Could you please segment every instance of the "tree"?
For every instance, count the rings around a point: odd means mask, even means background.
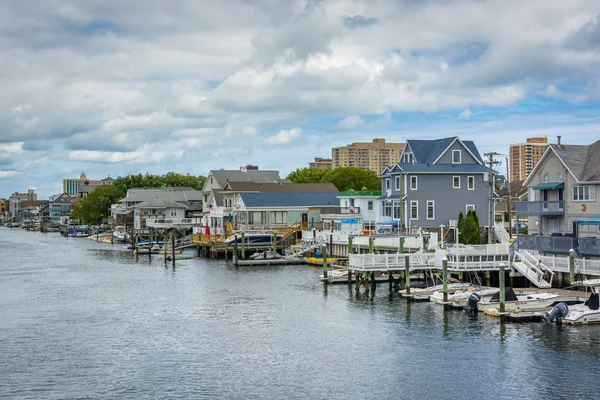
[[[172,187],[189,187],[197,190],[201,190],[207,177],[201,176],[185,175],[173,172],[169,172],[162,176],[147,174],[128,175],[124,177],[117,178],[112,184],[121,190],[126,193],[128,189],[135,188],[141,188],[146,187],[153,188],[165,186]]]
[[[351,189],[358,190],[365,188],[368,190],[381,190],[381,180],[375,172],[351,167],[345,167],[331,170],[320,169],[316,168],[300,168],[290,173],[287,177],[294,183],[332,183],[336,186],[338,190],[343,191]]]
[[[467,213],[466,218],[460,211],[458,219],[459,242],[463,244],[480,244],[480,232],[478,223],[477,216],[474,211],[469,210]]]
[[[111,205],[123,198],[126,194],[119,187],[112,185],[104,185],[95,189],[85,198],[77,202],[71,216],[82,221],[86,224],[95,224],[108,217],[108,215]]]
[[[463,214],[461,210],[458,217],[457,227],[459,234],[459,243],[463,243],[464,245],[465,241],[463,235],[464,229],[465,219]]]

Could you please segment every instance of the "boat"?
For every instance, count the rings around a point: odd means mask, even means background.
[[[547,308],[553,305],[560,296],[555,293],[551,293],[540,291],[519,291],[515,292],[510,286],[505,289],[505,311],[532,310]],[[484,297],[475,302],[475,301],[468,300],[472,309],[476,309],[480,311],[484,311],[490,309],[498,309],[500,304],[499,299],[500,291],[496,291],[491,297]],[[474,294],[468,299],[475,299]]]
[[[563,302],[556,305],[550,312],[546,313],[545,319],[550,322],[555,321],[571,325],[583,325],[600,323],[600,279],[596,279],[577,282],[577,286],[583,286],[587,288],[591,288],[591,292],[589,298],[582,304],[576,304],[570,306]]]
[[[124,243],[128,243],[130,238],[129,234],[127,234],[125,226],[116,226],[112,233],[113,239],[113,241]]]
[[[327,272],[328,277],[324,278],[323,274],[320,274],[320,281],[326,281],[331,284],[336,283],[348,283],[348,269],[334,269]],[[351,282],[354,282],[356,277],[356,273],[352,270],[351,277]]]
[[[248,232],[244,232],[244,241],[246,245],[253,246],[271,246],[275,232],[260,231],[254,232],[250,232],[246,231]],[[241,245],[242,237],[240,233],[228,237],[224,242],[231,246],[235,245],[237,240],[238,245]],[[283,238],[283,235],[278,233],[277,236],[277,241],[281,242]]]
[[[275,259],[283,257],[278,253],[277,252],[273,253],[274,252],[270,250],[266,250],[268,251],[258,252],[253,254],[248,258],[253,260],[260,259]]]
[[[450,302],[452,307],[457,308],[461,308],[466,306],[469,298],[473,293],[477,293],[482,298],[487,298],[498,292],[498,288],[475,286],[471,284],[464,289],[462,288],[457,290],[453,293],[448,293],[447,301]],[[443,291],[439,290],[434,292],[430,297],[429,300],[438,304],[443,304]]]

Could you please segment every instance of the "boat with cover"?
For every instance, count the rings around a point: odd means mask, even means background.
[[[477,293],[481,298],[488,298],[495,294],[495,293],[500,292],[498,288],[489,287],[475,286],[471,284],[465,289],[458,289],[453,293],[448,293],[448,302],[450,302],[453,307],[458,308],[465,307],[467,304],[470,297],[473,293]],[[430,301],[439,304],[443,303],[443,290],[439,290],[430,295]]]
[[[125,243],[129,242],[130,237],[128,233],[127,235],[126,228],[123,226],[116,226],[112,234],[113,236],[113,240],[119,242]]]
[[[551,293],[540,291],[519,291],[515,292],[510,286],[505,289],[505,311],[516,311],[517,309],[524,310],[532,310],[546,308],[552,306],[560,296],[555,293]],[[488,309],[498,309],[500,304],[499,298],[500,292],[499,290],[489,298],[483,297],[476,301],[477,296],[474,294],[469,297],[468,302],[471,309],[476,309],[480,311],[484,311]]]
[[[275,232],[259,231],[254,232],[250,231],[246,231],[244,234],[244,241],[246,245],[255,246],[271,246]],[[226,244],[233,246],[237,240],[238,246],[242,241],[242,236],[240,232],[235,235],[233,235],[224,240]],[[283,235],[277,233],[277,242],[282,241]]]

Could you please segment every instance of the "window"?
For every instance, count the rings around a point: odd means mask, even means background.
[[[255,211],[253,212],[249,212],[249,224],[254,225],[258,225],[265,224],[266,222],[266,212],[262,211]]]
[[[365,221],[363,224],[363,229],[366,230],[375,230],[376,228],[376,222],[374,221]]]
[[[269,221],[273,224],[287,224],[288,219],[287,212],[285,211],[271,211],[270,214],[271,221]]]
[[[210,183],[212,186],[213,182],[213,177],[211,177],[210,179]]]
[[[386,191],[390,189],[390,179],[388,178],[386,178],[385,185],[385,189]]]
[[[452,153],[452,163],[455,164],[460,164],[461,162],[461,150],[453,150]]]
[[[430,200],[431,201],[427,201],[427,218],[428,220],[432,220],[435,219],[435,208],[434,201]]]
[[[573,186],[573,201],[595,201],[595,186]]]
[[[410,179],[410,184],[411,190],[417,190],[418,186],[418,177],[416,176],[411,176]]]
[[[465,209],[467,214],[470,211],[475,211],[475,205],[469,204],[467,204]]]
[[[400,176],[396,176],[395,179],[395,189],[398,190],[400,189]]]
[[[458,189],[460,189],[460,176],[453,176],[453,188]]]
[[[368,211],[372,211],[373,209],[373,201],[368,201]]]
[[[548,231],[550,234],[560,232],[560,221],[556,219],[551,219],[549,220],[548,221]]]
[[[204,195],[204,202],[208,202],[208,195]]]
[[[175,217],[177,216],[177,212],[176,209],[170,209],[170,215],[171,217]]]
[[[475,181],[474,180],[474,176],[468,176],[468,190],[474,190]]]
[[[545,174],[544,174],[542,182],[545,183],[549,182],[549,174],[547,173]]]
[[[400,217],[400,202],[398,201],[394,201],[393,204],[393,218],[395,219],[399,219]]]
[[[412,201],[410,202],[411,212],[411,220],[418,220],[418,201]]]
[[[557,182],[563,182],[563,177],[561,173],[557,173]]]
[[[403,156],[402,162],[407,163],[413,163],[413,154],[411,153],[405,153]]]
[[[386,201],[385,204],[385,208],[384,206],[385,211],[384,216],[389,217],[393,216],[392,215],[392,204],[390,201]]]

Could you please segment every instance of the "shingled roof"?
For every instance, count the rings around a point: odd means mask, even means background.
[[[442,154],[455,140],[459,139],[464,145],[475,157],[479,162],[484,163],[475,145],[472,141],[465,140],[461,140],[456,136],[453,137],[450,137],[432,140],[407,140],[407,147],[409,147],[417,163],[422,164],[430,164],[437,160]]]
[[[575,177],[579,181],[600,181],[600,140],[599,140],[590,145],[566,145],[550,144],[549,147],[562,161]]]
[[[225,191],[238,192],[256,192],[261,193],[265,192],[276,193],[312,192],[316,193],[333,192],[338,193],[339,191],[336,186],[331,183],[267,183],[245,182],[235,182],[229,181],[225,187]]]

